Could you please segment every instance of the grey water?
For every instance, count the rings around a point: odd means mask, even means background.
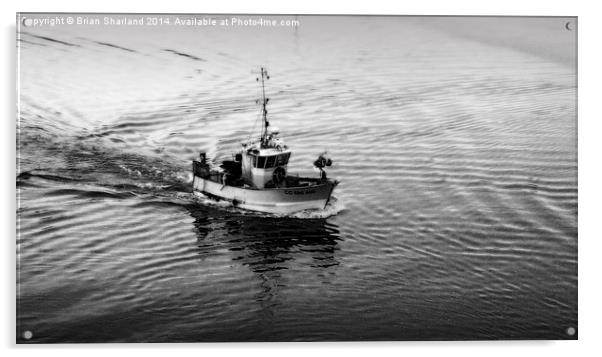
[[[81,342],[308,341],[495,339],[575,339],[566,331],[577,326],[577,90],[575,18],[490,18],[298,16],[297,27],[121,26],[90,25],[18,27],[17,216],[17,343]],[[322,211],[279,216],[248,212],[191,194],[191,160],[204,150],[215,164],[231,155],[253,132],[259,114],[257,72],[262,65],[268,69],[269,117],[293,152],[288,171],[317,176],[311,162],[325,149],[335,162],[327,174],[341,181],[329,206]]]

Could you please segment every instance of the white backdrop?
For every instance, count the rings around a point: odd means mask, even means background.
[[[172,347],[179,356],[215,354],[255,356],[273,355],[302,356],[309,354],[342,354],[346,356],[418,354],[432,356],[492,356],[527,355],[563,356],[599,353],[600,289],[600,237],[596,224],[599,219],[598,202],[600,198],[600,124],[600,62],[600,14],[593,2],[505,0],[496,3],[474,0],[437,1],[423,0],[395,4],[386,0],[344,1],[308,0],[289,2],[272,0],[236,1],[143,1],[126,3],[122,0],[106,0],[95,2],[60,0],[47,1],[22,0],[2,3],[2,66],[4,82],[2,97],[3,116],[0,145],[3,171],[1,188],[2,208],[2,258],[3,263],[1,305],[3,318],[0,327],[1,346],[5,355],[46,356],[104,356],[108,354],[136,353],[151,357],[164,356]],[[17,11],[28,12],[109,12],[254,13],[355,14],[464,15],[548,15],[579,16],[578,88],[579,211],[579,341],[443,342],[341,343],[273,343],[133,345],[15,345],[15,298],[16,236],[15,158],[16,66],[15,15]]]

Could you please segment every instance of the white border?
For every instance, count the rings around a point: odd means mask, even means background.
[[[550,356],[562,356],[590,354],[597,349],[600,317],[599,260],[601,235],[596,226],[599,216],[597,208],[600,198],[600,154],[599,139],[601,115],[599,108],[600,96],[600,33],[598,25],[602,14],[596,11],[596,7],[585,2],[506,0],[495,3],[475,0],[433,1],[424,0],[407,2],[396,5],[384,0],[354,1],[341,1],[309,0],[290,2],[272,0],[236,1],[145,1],[126,3],[122,0],[105,0],[95,3],[71,0],[23,0],[13,3],[1,2],[4,82],[2,100],[4,112],[2,136],[2,211],[2,226],[5,230],[2,241],[3,265],[2,285],[5,293],[1,294],[3,312],[0,333],[4,355],[22,355],[79,356],[83,353],[93,357],[109,354],[141,353],[151,357],[161,356],[174,347],[179,355],[219,354],[234,355],[301,355],[322,353],[358,356],[373,352],[384,355],[422,353],[433,356],[499,356],[535,354]],[[533,342],[429,342],[341,343],[204,344],[130,345],[43,345],[29,346],[15,345],[15,153],[15,15],[16,11],[29,12],[126,12],[237,13],[374,14],[435,15],[518,15],[579,16],[579,142],[579,341]]]

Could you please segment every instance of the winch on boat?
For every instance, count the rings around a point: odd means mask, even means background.
[[[267,116],[267,104],[269,100],[265,95],[265,82],[269,77],[265,69],[261,67],[261,77],[256,80],[261,80],[262,96],[262,121],[261,136],[256,140],[243,143],[241,151],[235,154],[232,160],[223,161],[218,169],[211,167],[204,152],[200,153],[199,159],[193,161],[193,190],[215,199],[231,201],[234,206],[246,209],[272,213],[290,213],[299,211],[325,208],[338,181],[327,178],[325,168],[332,165],[332,160],[323,152],[313,164],[320,172],[319,177],[302,177],[288,174],[288,163],[292,152],[279,136],[279,129],[270,126]]]

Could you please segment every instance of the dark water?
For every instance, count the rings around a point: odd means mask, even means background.
[[[25,330],[34,333],[30,342],[109,342],[468,339],[565,339],[567,327],[577,327],[577,187],[575,34],[564,29],[565,19],[449,19],[338,17],[300,17],[299,28],[209,28],[68,26],[19,28],[18,208],[17,336],[22,343]],[[278,217],[242,211],[191,195],[190,161],[203,149],[215,160],[226,158],[247,138],[258,115],[254,69],[266,65],[272,77],[268,85],[271,119],[294,152],[289,170],[315,176],[310,162],[326,148],[335,162],[328,175],[341,181],[333,202],[325,211]]]

